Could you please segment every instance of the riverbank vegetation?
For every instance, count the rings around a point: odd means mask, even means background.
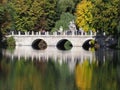
[[[120,0],[51,0],[53,1],[49,0],[15,0],[1,0],[0,5],[0,41],[2,40],[2,36],[3,36],[9,33],[7,32],[14,31],[43,31],[43,30],[51,32],[51,31],[55,31],[59,30],[60,26],[62,26],[64,30],[68,30],[68,25],[70,21],[74,20],[77,28],[82,28],[86,31],[92,30],[94,32],[101,31],[99,32],[104,32],[108,35],[112,34],[116,36],[117,38],[119,37],[120,27]]]

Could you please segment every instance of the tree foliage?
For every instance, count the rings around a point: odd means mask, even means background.
[[[93,7],[92,3],[90,2],[92,1],[83,0],[77,5],[75,14],[76,16],[76,23],[79,28],[83,28],[83,30],[87,31],[93,29],[91,25],[92,23],[93,17],[91,12]]]
[[[119,28],[118,23],[120,20],[119,18],[120,14],[120,1],[118,0],[2,0],[1,3],[2,3],[0,6],[0,20],[1,32],[6,32],[6,30],[12,31],[10,30],[28,31],[32,30],[36,31],[45,30],[53,31],[61,26],[63,26],[64,29],[68,29],[68,25],[70,20],[73,20],[74,15],[73,14],[75,10],[76,23],[79,28],[81,28],[82,27],[85,31],[92,30],[96,29],[94,30],[104,31],[110,34],[113,33],[117,33],[117,28]],[[68,16],[64,15],[68,13],[69,13]],[[63,17],[67,17],[65,19],[61,18]],[[71,13],[71,17],[70,15]]]
[[[42,7],[44,11],[43,15],[41,15],[43,16],[39,18],[38,21],[41,25],[42,23],[44,24],[42,25],[41,26],[42,29],[49,30],[49,31],[54,27],[56,19],[55,16],[56,18],[56,6],[57,0],[44,0],[44,3]],[[38,26],[40,26],[39,24]]]
[[[62,14],[62,12],[68,12],[72,13],[72,12],[74,8],[74,6],[75,4],[73,0],[59,0],[58,3],[58,5],[56,5],[60,8],[58,8]]]
[[[21,31],[31,31],[29,30],[39,31],[44,29],[48,30],[52,30],[51,29],[53,26],[54,28],[55,20],[54,18],[56,14],[55,10],[56,4],[56,0],[50,1],[52,0],[41,0],[43,1],[37,0],[13,0],[6,3],[6,11],[8,11],[8,15],[10,15],[10,23],[9,27],[5,26],[7,27],[6,29]]]
[[[75,20],[75,16],[71,15],[73,14],[67,13],[62,13],[60,17],[60,20],[57,21],[55,25],[55,29],[54,27],[52,31],[58,31],[61,26],[63,27],[63,30],[68,30],[70,28],[68,27],[70,22],[71,21]]]
[[[106,0],[95,0],[97,1],[93,1],[94,8],[93,9],[92,13],[94,18],[92,19],[94,19],[92,23],[95,28],[100,31],[105,32],[108,34],[118,33],[117,32],[117,27],[119,19],[118,18],[119,15],[117,14],[119,13],[118,10],[118,6],[119,0],[108,0],[110,1]]]
[[[34,29],[34,25],[35,25],[37,19],[42,15],[43,11],[43,9],[41,7],[43,2],[41,1],[36,0],[32,1],[33,0],[26,0],[28,1],[24,0],[21,0],[17,1],[19,0],[15,0],[10,2],[9,3],[8,7],[10,12],[13,23],[14,24],[11,24],[15,26],[11,26],[15,28],[15,30],[23,31],[27,31],[32,30]]]

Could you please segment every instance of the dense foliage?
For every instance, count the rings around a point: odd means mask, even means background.
[[[37,31],[45,30],[48,31],[56,31],[62,24],[63,28],[64,29],[68,29],[67,26],[68,25],[70,20],[75,20],[76,24],[77,27],[82,28],[86,31],[92,30],[95,31],[100,31],[105,32],[108,34],[116,34],[119,29],[118,28],[118,27],[120,20],[119,18],[120,14],[119,10],[120,6],[120,1],[118,0],[2,0],[0,6],[0,32],[5,33],[8,31],[14,30],[17,31],[32,31],[30,30]],[[65,17],[67,19],[62,19]],[[65,16],[68,14],[68,17]]]
[[[119,4],[120,2],[119,0],[108,0],[110,1],[106,0],[100,0],[92,2],[94,3],[94,7],[92,12],[93,14],[93,18],[94,16],[93,20],[94,19],[92,23],[94,28],[97,30],[100,30],[106,32],[108,34],[113,34],[117,32],[117,30],[118,22],[120,21],[119,17],[119,13],[118,8],[119,10],[118,6],[118,2]]]
[[[2,0],[0,7],[0,24],[2,32],[5,32],[11,30],[28,31],[32,30],[36,31],[45,30],[50,31],[54,28],[57,27],[58,30],[58,26],[55,26],[59,23],[57,22],[62,22],[63,27],[66,29],[66,26],[63,25],[66,24],[67,19],[71,20],[71,17],[68,17],[66,20],[62,21],[60,20],[64,17],[66,17],[66,12],[74,16],[72,17],[76,17],[76,25],[79,27],[81,27],[86,31],[94,29],[96,30],[103,31],[107,32],[108,34],[115,33],[117,32],[118,24],[120,23],[118,23],[120,19],[119,14],[119,5],[120,1],[118,0],[75,0],[26,0],[11,0],[13,1]]]

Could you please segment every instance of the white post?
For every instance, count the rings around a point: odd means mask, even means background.
[[[106,34],[104,31],[103,35],[105,36]]]
[[[46,34],[48,37],[49,34],[47,30]]]
[[[21,33],[22,32],[18,31],[18,35],[21,35]]]
[[[25,32],[25,35],[27,35],[27,32]]]
[[[74,31],[72,29],[72,36],[74,36]]]
[[[14,31],[12,31],[12,37],[14,35]]]
[[[64,30],[63,35],[65,35],[65,31]]]
[[[46,32],[44,32],[44,35],[46,35]]]
[[[34,32],[32,30],[32,35],[34,35]]]
[[[96,36],[96,32],[94,32],[95,37]]]
[[[36,35],[38,35],[38,32],[36,32]]]
[[[39,35],[41,35],[41,31],[39,31]]]
[[[57,34],[57,32],[54,32],[55,37]]]
[[[27,32],[27,35],[29,35],[29,32]]]
[[[81,35],[83,35],[83,31],[81,31]]]
[[[90,33],[91,37],[93,34],[93,32],[91,30]]]

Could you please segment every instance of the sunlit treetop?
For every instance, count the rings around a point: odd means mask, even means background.
[[[94,30],[91,25],[93,18],[91,11],[93,6],[91,2],[91,1],[86,0],[82,0],[79,4],[78,2],[78,6],[77,4],[75,15],[76,15],[76,23],[78,27],[83,29],[85,31],[93,30],[94,32]]]

